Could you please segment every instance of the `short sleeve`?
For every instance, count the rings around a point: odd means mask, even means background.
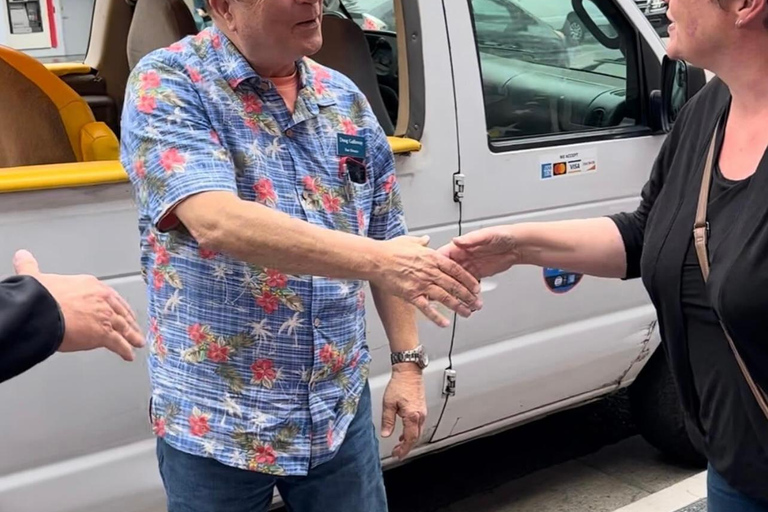
[[[235,167],[208,117],[193,77],[199,81],[200,71],[153,54],[141,62],[134,70],[129,79],[123,111],[121,130],[121,161],[133,184],[138,205],[143,215],[147,216],[153,224],[162,230],[172,229],[177,222],[172,214],[174,207],[192,195],[210,191],[225,191],[237,193]]]
[[[385,134],[377,122],[373,131],[370,155],[371,155],[371,167],[374,178],[374,189],[373,206],[368,233],[368,237],[377,240],[388,240],[408,234],[400,192],[400,188],[396,176],[394,156]]]

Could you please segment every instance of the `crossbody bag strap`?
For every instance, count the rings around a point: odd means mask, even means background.
[[[708,152],[702,180],[693,233],[696,251],[705,283],[708,279],[710,274],[710,268],[708,252],[708,245],[709,225],[707,219],[707,213],[709,198],[709,192],[711,183],[719,128],[719,124],[714,133]],[[736,359],[739,367],[764,415],[768,420],[768,396],[757,384],[752,377],[732,338],[728,333],[725,326],[721,320],[721,327]]]

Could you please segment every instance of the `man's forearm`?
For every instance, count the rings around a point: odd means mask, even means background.
[[[243,261],[266,268],[274,268],[289,274],[302,275],[317,275],[331,278],[372,280],[378,274],[383,253],[381,243],[367,238],[322,228],[259,204],[241,200],[229,192],[210,192],[188,199],[177,208],[176,214],[203,248],[229,255]]]
[[[376,307],[383,324],[393,352],[411,350],[417,347],[419,343],[415,308],[401,299],[383,291],[374,285],[370,285]]]
[[[508,228],[520,257],[519,264],[527,264],[548,267],[561,268],[594,276],[610,278],[621,278],[626,274],[626,252],[620,233],[613,221],[607,218],[596,218],[592,219],[512,225]]]

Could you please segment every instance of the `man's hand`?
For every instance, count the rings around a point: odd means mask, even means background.
[[[521,261],[520,255],[514,239],[506,225],[479,230],[457,238],[451,243],[437,250],[440,254],[449,258],[460,265],[478,279],[488,277],[505,271]]]
[[[423,433],[423,427],[427,418],[427,411],[425,394],[421,370],[414,363],[402,363],[394,366],[391,379],[383,397],[382,436],[386,438],[390,437],[394,431],[397,417],[401,417],[403,424],[403,432],[400,437],[399,444],[393,449],[393,455],[401,460],[406,457]]]
[[[41,273],[35,258],[28,251],[19,251],[14,258],[14,265],[17,275],[27,275],[35,278],[48,290],[60,306],[64,318],[65,330],[64,339],[59,349],[62,353],[89,350],[103,347],[115,352],[128,362],[134,359],[133,347],[140,348],[145,344],[134,314],[127,302],[114,290],[92,276],[67,276]]]
[[[414,305],[431,320],[442,327],[448,326],[450,322],[431,306],[430,301],[439,302],[464,317],[468,317],[483,306],[479,297],[480,285],[477,279],[446,255],[428,248],[429,237],[413,237],[405,236],[383,243],[385,248],[381,263],[381,271],[372,279],[372,283],[388,293],[401,298]]]

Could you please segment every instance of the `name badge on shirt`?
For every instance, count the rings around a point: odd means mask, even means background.
[[[350,135],[339,133],[337,136],[337,155],[341,157],[347,157],[364,158],[366,153],[366,142],[364,137]]]

